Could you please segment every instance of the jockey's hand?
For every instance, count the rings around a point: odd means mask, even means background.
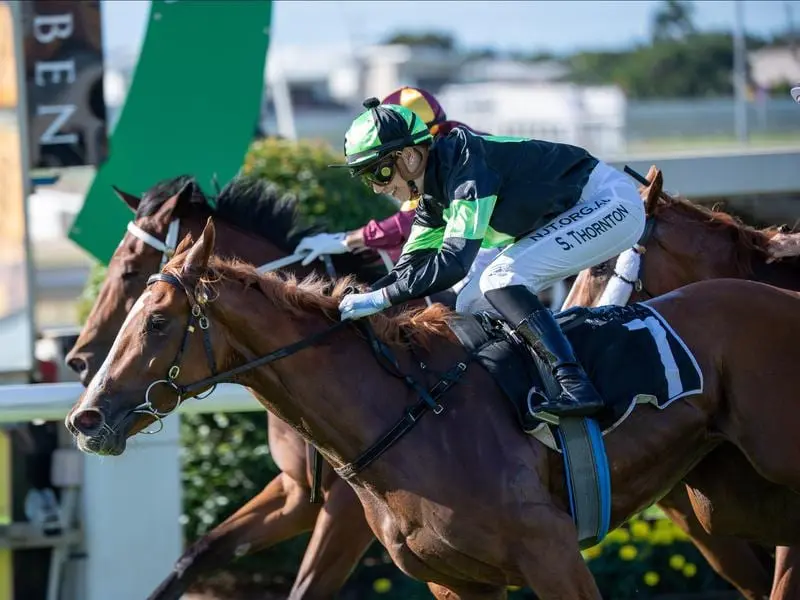
[[[349,294],[339,303],[339,308],[342,320],[355,319],[361,318],[375,314],[389,307],[390,304],[384,293],[383,288],[369,293]]]
[[[308,255],[302,260],[302,265],[306,266],[322,255],[339,254],[350,252],[346,242],[346,235],[343,231],[339,233],[323,233],[303,238],[299,243],[295,249],[295,254],[302,254],[308,251]]]

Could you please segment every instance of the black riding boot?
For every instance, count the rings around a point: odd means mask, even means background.
[[[539,300],[537,296],[523,286],[515,285],[486,292],[484,296],[513,328],[526,340],[542,359],[546,360],[551,368],[555,378],[562,388],[562,392],[556,400],[546,402],[533,409],[535,414],[546,412],[561,417],[577,417],[594,415],[604,407],[604,402],[575,356],[570,343],[564,335],[552,314]]]

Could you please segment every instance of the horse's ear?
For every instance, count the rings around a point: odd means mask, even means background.
[[[200,237],[197,241],[191,248],[183,267],[184,274],[198,274],[204,272],[208,264],[210,257],[213,252],[215,240],[215,230],[212,218],[209,217],[202,233]]]
[[[645,215],[654,215],[659,201],[662,195],[663,185],[663,177],[662,172],[653,166],[650,171],[649,175],[653,174],[649,179],[651,182],[645,203]]]
[[[175,250],[174,255],[181,255],[191,247],[193,240],[191,234],[187,233],[178,245]]]
[[[182,214],[181,209],[189,204],[197,189],[194,181],[190,180],[184,184],[179,191],[164,202],[158,211],[159,215],[167,215],[171,218],[179,218]]]
[[[140,198],[133,195],[127,193],[112,185],[112,189],[117,196],[119,198],[135,213],[138,209],[140,202]]]

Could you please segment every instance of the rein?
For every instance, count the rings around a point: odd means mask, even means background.
[[[180,227],[180,219],[175,219],[170,222],[165,241],[161,241],[153,235],[141,228],[132,221],[127,224],[127,231],[135,237],[147,245],[157,250],[162,252],[162,256],[159,268],[162,268],[174,254],[177,247]],[[276,270],[283,267],[298,263],[305,258],[306,253],[295,253],[288,256],[269,262],[263,264],[257,268],[258,272],[262,274]]]
[[[161,280],[184,292],[191,304],[191,311],[181,346],[165,378],[151,383],[146,390],[144,401],[135,407],[132,412],[153,417],[158,427],[153,430],[142,430],[143,434],[157,434],[163,429],[163,419],[178,408],[188,398],[204,399],[213,393],[218,383],[225,382],[242,373],[287,357],[315,344],[346,325],[347,321],[341,321],[323,331],[240,366],[218,374],[208,331],[210,324],[199,303],[176,275],[157,273],[148,278],[147,287]],[[461,362],[442,375],[440,380],[427,392],[410,376],[401,373],[396,359],[389,348],[378,339],[368,321],[357,321],[356,325],[362,329],[368,338],[371,348],[381,366],[391,374],[402,379],[422,400],[408,408],[392,428],[359,456],[355,461],[334,469],[341,478],[350,479],[368,466],[412,429],[429,409],[438,415],[445,409],[437,400],[458,381],[473,358],[469,356],[466,362]],[[189,334],[196,332],[195,324],[202,331],[205,350],[212,376],[188,385],[180,385],[175,381],[180,374],[180,360],[188,343]],[[173,256],[178,242],[180,219],[174,219],[170,223],[165,241],[160,240],[130,221],[126,230],[147,245],[162,252],[160,268]],[[170,410],[160,411],[150,401],[150,391],[159,384],[169,385],[176,393],[177,401]],[[305,258],[306,253],[296,253],[261,265],[257,270],[261,275],[299,262]],[[318,502],[318,491],[321,485],[321,463],[318,449],[312,445],[312,474],[311,503]],[[391,272],[393,264],[386,251],[377,249],[387,272]],[[328,275],[334,279],[336,274],[329,254],[322,256]],[[194,395],[195,391],[210,385],[211,389],[204,395]],[[426,296],[425,301],[429,307],[433,302]],[[424,363],[420,363],[424,371]]]
[[[375,461],[414,427],[422,416],[430,410],[437,415],[444,413],[444,407],[438,400],[460,380],[474,356],[470,354],[442,375],[437,383],[427,390],[411,376],[402,372],[397,359],[391,349],[377,337],[369,321],[340,321],[321,331],[248,362],[218,374],[209,335],[210,322],[203,312],[202,305],[175,274],[159,273],[148,277],[147,287],[158,282],[164,282],[185,293],[192,309],[182,343],[168,371],[166,378],[152,382],[146,389],[144,402],[134,408],[133,413],[150,415],[161,425],[156,431],[146,431],[142,433],[158,433],[163,427],[163,418],[179,408],[184,401],[193,397],[204,398],[211,394],[218,383],[228,382],[240,374],[288,357],[316,344],[325,338],[349,325],[354,325],[364,332],[372,351],[381,367],[395,377],[402,379],[409,389],[419,397],[419,401],[405,410],[403,416],[383,435],[359,455],[355,460],[334,469],[339,476],[346,480],[351,479]],[[187,385],[178,384],[175,380],[180,374],[180,360],[186,348],[190,334],[196,331],[195,322],[203,333],[203,341],[212,375]],[[161,383],[169,385],[177,394],[177,402],[170,410],[160,411],[152,403],[149,396],[151,389]],[[211,385],[211,390],[204,396],[194,395],[198,390]],[[422,370],[428,369],[424,363],[420,363]]]

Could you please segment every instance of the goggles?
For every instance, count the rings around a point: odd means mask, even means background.
[[[392,154],[362,169],[356,173],[369,188],[373,185],[384,186],[392,180],[396,171],[396,161],[398,156],[397,152]]]

